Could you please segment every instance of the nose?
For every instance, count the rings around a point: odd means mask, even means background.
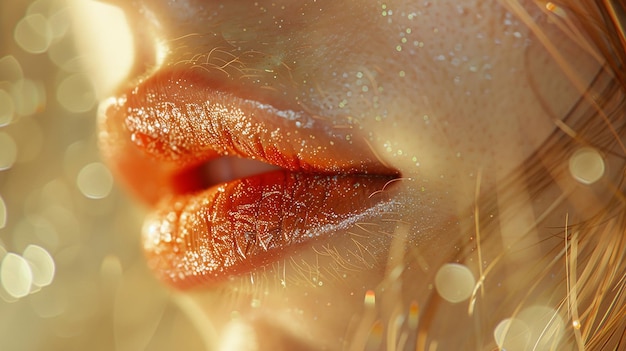
[[[158,44],[159,23],[148,8],[130,2],[108,1],[110,2],[71,0],[73,24],[77,27],[75,41],[82,58],[82,63],[90,74],[98,98],[102,99],[109,96],[125,82],[144,75],[159,65],[163,50]]]

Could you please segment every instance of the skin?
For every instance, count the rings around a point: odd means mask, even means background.
[[[203,70],[222,83],[238,87],[246,96],[274,101],[289,108],[304,108],[337,126],[350,125],[354,138],[365,138],[383,163],[398,171],[402,178],[387,193],[399,203],[394,213],[313,244],[311,248],[298,248],[286,259],[217,287],[192,289],[183,293],[195,301],[195,312],[205,315],[210,321],[200,327],[209,340],[214,333],[222,336],[235,310],[239,321],[254,330],[262,349],[274,349],[275,345],[296,343],[298,338],[310,339],[316,347],[333,349],[359,341],[358,322],[374,318],[363,302],[366,290],[376,291],[377,317],[385,326],[396,308],[406,310],[412,301],[424,307],[432,291],[433,276],[440,265],[451,260],[459,245],[469,245],[473,235],[472,211],[478,179],[482,194],[495,194],[502,183],[556,130],[554,119],[562,118],[581,95],[533,33],[497,1],[301,1],[137,1],[134,7],[127,4],[127,17],[136,30],[138,60],[130,77],[143,75],[159,60],[152,55],[152,39],[168,49],[161,65],[188,70]],[[521,4],[571,65],[586,85],[600,66],[553,26],[535,5],[523,0]],[[468,336],[455,329],[455,322],[463,326],[464,318],[454,318],[446,323],[447,331],[433,329],[431,336],[445,344],[450,329],[455,330],[458,340]],[[401,278],[389,282],[390,270],[399,264],[396,246],[409,249]],[[529,224],[523,210],[502,222],[502,227]],[[444,305],[447,312],[463,314],[467,305]],[[464,263],[478,276],[477,256]],[[224,65],[233,56],[239,60]]]

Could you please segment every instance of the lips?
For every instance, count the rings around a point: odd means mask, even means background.
[[[255,99],[251,91],[215,82],[196,72],[162,71],[100,105],[100,141],[104,156],[122,181],[133,192],[155,208],[146,220],[143,228],[144,248],[149,266],[164,280],[180,288],[218,283],[233,275],[242,274],[280,259],[306,245],[349,231],[350,227],[391,211],[394,202],[383,192],[387,183],[395,177],[395,172],[380,162],[365,139],[354,134],[355,126],[312,114],[298,105],[288,106],[279,100]],[[225,157],[235,157],[251,160],[243,173],[232,167],[224,172]],[[218,173],[232,173],[233,179],[221,179]]]

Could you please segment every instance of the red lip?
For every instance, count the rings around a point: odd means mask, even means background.
[[[149,203],[160,203],[144,224],[144,247],[149,265],[165,280],[179,287],[218,282],[234,274],[240,274],[278,259],[291,248],[327,236],[390,210],[393,203],[379,192],[394,176],[394,172],[382,164],[368,146],[366,140],[355,135],[351,126],[315,116],[300,109],[279,108],[279,102],[258,101],[244,96],[244,92],[216,84],[197,74],[170,71],[159,73],[101,106],[100,140],[104,155],[114,170],[134,192]],[[225,155],[241,157],[261,161],[284,169],[218,184],[208,184],[200,166],[213,159]]]

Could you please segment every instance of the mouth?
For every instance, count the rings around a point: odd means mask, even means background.
[[[320,116],[297,104],[289,107],[279,100],[255,99],[252,92],[216,82],[196,72],[171,70],[162,70],[100,105],[99,138],[104,157],[122,182],[135,194],[153,207],[143,226],[143,245],[148,264],[161,279],[179,288],[216,284],[236,275],[240,275],[278,260],[302,247],[347,231],[351,227],[392,210],[393,202],[385,193],[386,187],[398,174],[381,162],[364,137],[358,137],[358,127]]]

